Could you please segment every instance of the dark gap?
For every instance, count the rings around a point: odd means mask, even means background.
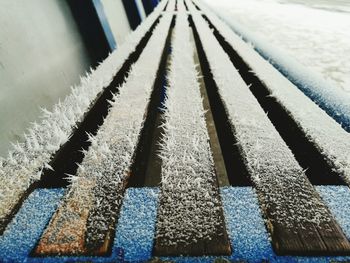
[[[177,0],[175,0],[175,11],[179,11],[178,10],[177,6],[178,4]]]
[[[110,105],[108,101],[113,99],[113,94],[118,93],[118,88],[124,81],[128,77],[128,73],[132,64],[136,62],[145,46],[148,42],[156,25],[159,23],[160,16],[153,24],[137,46],[135,51],[131,53],[129,57],[115,76],[112,81],[98,96],[90,110],[86,114],[83,121],[78,124],[71,138],[54,154],[50,163],[54,170],[44,169],[43,172],[40,183],[40,187],[51,188],[60,187],[64,187],[69,184],[66,178],[66,174],[76,174],[78,166],[82,161],[84,157],[82,149],[86,150],[90,147],[90,142],[88,142],[88,134],[96,135],[98,129],[103,123],[105,117],[107,116]]]
[[[196,3],[195,3],[191,0],[189,1],[192,1],[193,4],[198,11],[202,11],[201,10]]]
[[[168,1],[165,6],[163,10],[163,12],[165,12],[168,6],[169,2],[169,0]]]
[[[257,99],[264,111],[268,113],[268,117],[275,127],[276,129],[292,151],[296,159],[304,170],[305,168],[305,173],[313,185],[345,185],[338,174],[332,170],[332,168],[323,157],[314,144],[307,139],[305,135],[298,126],[285,109],[277,102],[275,98],[271,97],[267,88],[253,72],[250,67],[246,64],[240,56],[223,37],[213,25],[206,16],[203,15],[204,19],[208,22],[215,36],[222,47],[229,56],[232,63],[238,70],[241,76],[247,85],[251,85],[250,88],[251,91]]]
[[[158,154],[159,154],[160,150],[160,146],[162,134],[164,134],[164,130],[163,126],[161,126],[163,118],[163,114],[166,108],[164,104],[166,97],[166,88],[168,83],[167,80],[167,73],[169,68],[171,49],[171,45],[169,45],[168,50],[168,56],[166,59],[166,67],[165,72],[161,72],[163,73],[161,90],[160,91],[160,101],[156,110],[156,114],[153,133],[152,134],[150,151],[148,157],[147,165],[144,177],[144,181],[142,186],[147,187],[156,187],[160,185],[161,181],[161,169],[162,161]]]
[[[158,127],[161,116],[161,109],[158,107],[161,105],[163,88],[164,86],[164,77],[166,76],[166,72],[170,47],[171,37],[172,31],[175,24],[175,17],[174,15],[167,38],[165,47],[161,58],[161,62],[157,72],[157,76],[155,80],[154,88],[152,94],[151,100],[148,106],[147,113],[147,117],[144,123],[144,127],[141,132],[138,145],[134,157],[134,161],[131,167],[131,175],[128,183],[128,187],[141,187],[145,185],[146,179],[146,175],[151,176],[160,180],[160,164],[157,160],[149,160],[157,154],[158,145],[152,145],[158,143],[160,128]],[[150,175],[149,172],[154,172],[159,174]],[[155,165],[154,169],[149,165]]]
[[[189,11],[186,1],[184,1],[184,6],[185,4],[186,11]]]
[[[213,78],[208,61],[195,26],[191,16],[189,16],[189,21],[192,28],[200,63],[209,100],[211,110],[213,115],[214,121],[226,168],[228,178],[231,185],[236,186],[251,186],[249,175],[247,168],[240,153],[235,136],[234,135],[235,131],[231,127],[224,105],[218,92],[218,88]]]
[[[160,150],[160,144],[161,137],[164,132],[164,130],[161,126],[163,118],[163,115],[161,111],[157,110],[155,120],[154,127],[151,139],[151,144],[149,152],[147,163],[145,169],[144,181],[135,183],[132,187],[158,187],[161,181],[161,169],[162,161],[158,154]]]
[[[205,117],[206,125],[209,137],[209,141],[212,155],[214,163],[217,181],[219,187],[227,186],[231,185],[228,178],[224,160],[218,137],[217,131],[216,129],[212,111],[210,104],[203,77],[203,73],[200,66],[199,58],[198,53],[196,49],[194,49],[194,61],[196,65],[197,73],[199,77],[198,79],[202,101],[203,107],[205,111]],[[192,39],[194,43],[194,38],[192,33]]]

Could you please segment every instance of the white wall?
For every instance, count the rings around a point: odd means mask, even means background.
[[[90,67],[90,60],[68,6],[64,0],[0,0],[0,156],[6,155],[11,141],[21,140],[25,130],[30,126],[30,122],[38,120],[40,113],[39,106],[50,109],[59,99],[63,99],[70,91],[69,86],[79,82],[79,77]]]

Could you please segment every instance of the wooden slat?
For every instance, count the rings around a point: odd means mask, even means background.
[[[303,138],[292,138],[289,140],[296,142],[297,140],[309,142],[311,149],[305,148],[298,151],[302,156],[298,162],[302,162],[302,157],[316,160],[313,168],[318,173],[327,173],[326,175],[322,174],[317,176],[337,176],[342,178],[350,187],[350,133],[345,131],[342,127],[323,110],[311,100],[291,82],[252,48],[248,45],[225,24],[209,11],[204,8],[204,5],[201,5],[206,14],[225,39],[235,50],[240,57],[241,57],[263,84],[272,98],[279,104],[285,113],[292,121],[297,129],[301,131]],[[318,162],[321,167],[325,166],[322,170],[318,171]]]
[[[229,255],[231,251],[230,244],[226,230],[222,207],[212,155],[210,149],[208,132],[206,126],[199,84],[196,77],[196,70],[193,56],[194,52],[190,37],[190,30],[183,2],[179,0],[178,5],[179,10],[174,31],[169,78],[169,85],[165,107],[164,134],[162,148],[160,152],[162,159],[162,179],[155,238],[154,254],[158,256],[171,256],[188,255],[192,256],[211,255]]]
[[[168,37],[172,15],[164,15],[155,30],[149,42],[143,51],[139,59],[133,67],[126,82],[120,89],[120,93],[116,96],[108,115],[96,136],[91,138],[92,145],[86,154],[76,177],[72,177],[74,181],[61,207],[57,210],[40,240],[35,250],[36,255],[77,255],[88,254],[99,255],[104,254],[108,251],[109,245],[122,200],[125,186],[130,175],[129,171],[133,161],[138,141],[147,113],[150,98],[162,57],[166,41]],[[154,46],[164,47],[155,50]]]
[[[239,74],[232,64],[229,58],[213,35],[206,22],[193,6],[191,2],[187,1],[192,14],[196,30],[195,36],[201,59],[202,67],[209,67],[217,87],[210,87],[218,89],[218,94],[230,121],[232,132],[239,144],[241,155],[244,160],[251,179],[258,194],[259,201],[269,230],[276,253],[281,254],[314,255],[329,254],[346,254],[350,252],[350,244],[330,212],[307,178],[288,147],[280,136]]]
[[[174,12],[175,10],[175,8],[176,0],[169,0],[167,6],[166,11],[169,12]]]

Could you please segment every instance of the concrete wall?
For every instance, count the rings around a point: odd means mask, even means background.
[[[0,0],[0,156],[4,156],[9,149],[10,141],[21,140],[25,129],[30,126],[30,122],[37,120],[40,114],[39,106],[49,108],[63,98],[69,93],[71,85],[79,82],[79,78],[89,67],[91,63],[83,42],[69,8],[65,0]]]
[[[126,15],[122,1],[123,0],[101,0],[102,3],[104,8],[105,14],[108,20],[111,29],[117,43],[117,48],[123,43],[127,35],[130,33],[131,29]]]

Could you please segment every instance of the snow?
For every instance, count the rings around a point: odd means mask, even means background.
[[[190,40],[190,29],[183,3],[178,0],[178,11],[172,42],[171,64],[168,75],[168,84],[163,124],[164,130],[161,145],[160,155],[162,162],[160,207],[158,211],[157,236],[160,247],[185,246],[202,241],[207,241],[223,233],[223,225],[221,204],[218,191],[218,186],[211,153],[205,119],[205,113],[202,103],[196,69],[193,56],[194,48]]]
[[[222,99],[243,158],[244,158],[248,171],[260,197],[261,204],[266,210],[267,215],[272,224],[281,224],[288,228],[298,229],[304,227],[306,223],[325,224],[331,220],[330,214],[316,193],[290,150],[274,127],[254,96],[249,89],[212,33],[202,16],[192,7],[192,16],[197,29],[215,81]]]
[[[350,133],[350,30],[350,13],[342,13],[332,12],[291,4],[281,4],[275,0],[263,1],[250,0],[245,2],[220,0],[216,2],[206,1],[209,6],[221,17],[239,34],[243,36],[245,40],[252,43],[260,54],[268,60],[308,96],[314,101]],[[247,13],[252,14],[247,17]]]
[[[331,11],[339,12],[343,12],[350,13],[350,2],[346,0],[331,0],[333,1],[325,0],[279,0],[280,3],[287,4],[293,3],[295,4],[306,5],[304,6],[320,9]]]
[[[50,223],[52,225],[44,235],[43,242],[58,244],[64,239],[63,235],[67,235],[72,242],[70,250],[79,253],[86,252],[80,245],[81,234],[87,231],[86,238],[90,245],[102,244],[110,224],[116,218],[117,208],[123,199],[123,190],[130,173],[129,169],[132,163],[137,144],[144,120],[146,111],[153,87],[163,50],[160,48],[155,50],[154,45],[164,46],[172,18],[171,14],[163,16],[154,31],[149,42],[143,51],[138,60],[133,66],[125,83],[120,88],[120,92],[114,96],[110,110],[103,124],[100,128],[96,136],[90,136],[91,147],[85,154],[83,161],[79,167],[76,176],[71,176],[72,184],[64,204]],[[67,222],[70,231],[66,231],[56,240],[51,237],[53,229],[62,226],[61,222]],[[87,212],[89,215],[88,226],[84,226],[87,219]],[[61,251],[61,247],[57,244],[57,250]]]
[[[6,159],[0,159],[0,223],[2,223],[6,217],[12,210],[28,187],[34,182],[40,179],[42,170],[49,163],[52,156],[69,138],[77,125],[84,117],[85,112],[89,109],[97,96],[111,81],[128,57],[135,49],[137,45],[164,8],[166,1],[162,1],[151,15],[133,32],[119,49],[111,54],[96,70],[92,71],[82,78],[80,85],[76,87],[72,87],[72,92],[62,103],[60,102],[54,106],[52,113],[44,109],[41,123],[34,123],[32,127],[25,136],[25,143],[16,143]]]
[[[340,125],[331,118],[299,90],[289,81],[278,72],[273,66],[261,57],[251,46],[246,43],[227,26],[208,10],[206,12],[213,23],[226,40],[232,46],[251,68],[253,71],[265,85],[272,95],[287,111],[290,116],[323,156],[325,160],[343,179],[348,184],[350,184],[350,134],[345,131]]]
[[[265,0],[261,1],[255,0],[240,1],[238,0],[224,0],[210,1],[204,0],[208,5],[224,16],[226,21],[232,20],[233,24],[238,23],[245,27],[248,31],[262,38],[273,47],[277,47],[283,50],[287,56],[293,57],[303,65],[313,71],[320,73],[327,81],[331,82],[334,86],[338,86],[350,93],[350,13],[331,12],[330,10],[324,10],[317,8],[313,8],[319,1],[302,1],[303,5],[292,3],[297,1]],[[330,1],[328,1],[328,5],[337,7],[340,9],[347,4],[338,6]]]

